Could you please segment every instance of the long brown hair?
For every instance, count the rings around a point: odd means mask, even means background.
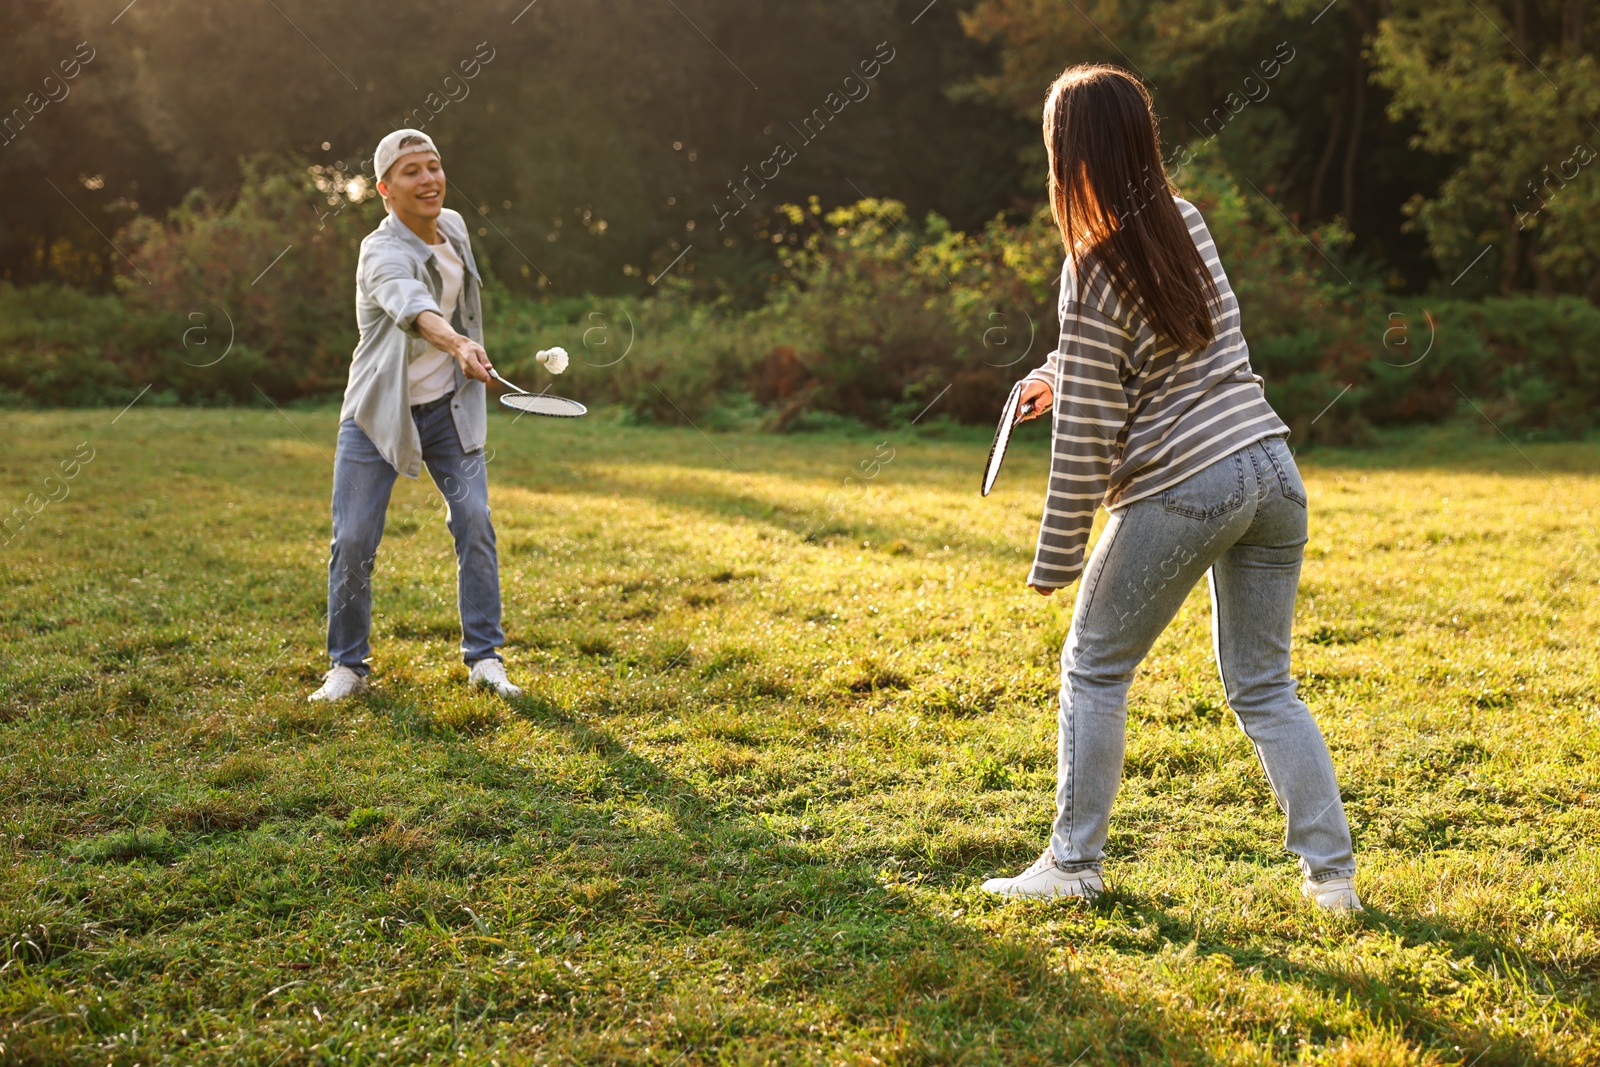
[[[1050,164],[1049,193],[1053,213],[1068,253],[1077,262],[1091,254],[1103,264],[1120,296],[1139,306],[1157,333],[1189,352],[1202,349],[1215,340],[1211,304],[1221,301],[1216,284],[1188,231],[1162,163],[1158,125],[1149,94],[1142,83],[1126,71],[1112,65],[1086,64],[1071,66],[1052,84],[1043,114],[1043,131]]]

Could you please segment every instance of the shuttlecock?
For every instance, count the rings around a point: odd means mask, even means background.
[[[540,351],[536,354],[536,358],[550,373],[558,375],[564,372],[568,365],[569,358],[567,353],[562,347],[555,347],[550,349]]]

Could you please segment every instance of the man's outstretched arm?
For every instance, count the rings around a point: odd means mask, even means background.
[[[415,320],[417,332],[433,346],[455,358],[468,378],[488,383],[492,380],[489,372],[492,366],[482,345],[458,333],[443,316],[431,310],[419,312]]]

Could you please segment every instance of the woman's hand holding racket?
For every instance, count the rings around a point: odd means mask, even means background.
[[[1053,406],[1053,389],[1047,383],[1035,379],[1026,382],[1019,398],[1018,408],[1015,414],[1018,422],[1027,421],[1041,416]]]

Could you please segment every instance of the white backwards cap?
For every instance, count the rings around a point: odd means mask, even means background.
[[[426,134],[414,129],[398,129],[385,136],[380,142],[374,154],[374,175],[377,180],[386,180],[388,172],[397,160],[404,156],[419,152],[432,152],[439,156],[438,151],[432,140]],[[414,139],[413,143],[406,144],[402,148],[402,142]]]

